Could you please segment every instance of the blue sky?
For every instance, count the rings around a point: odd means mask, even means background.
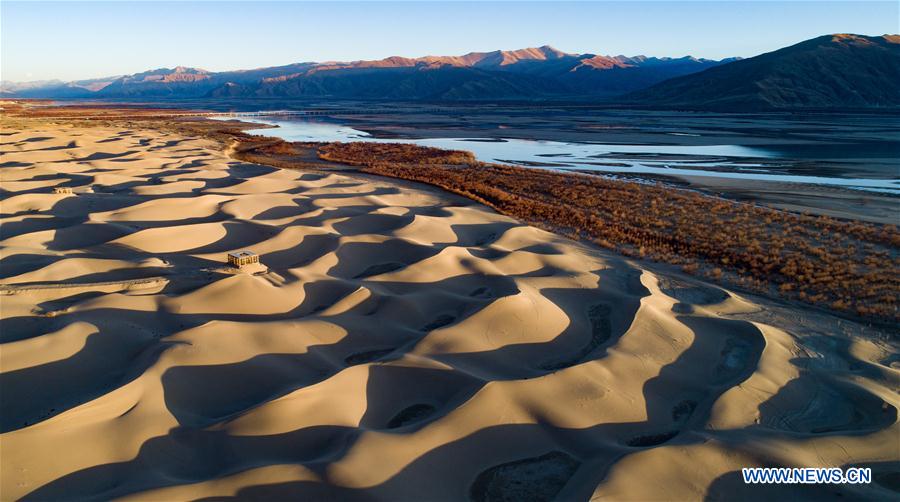
[[[518,1],[484,2],[441,1],[423,2],[295,2],[202,1],[198,2],[48,2],[38,1],[16,2],[1,0],[0,5],[0,72],[3,79],[18,81],[57,78],[67,80],[137,72],[159,67],[194,66],[216,71],[279,65],[305,61],[376,59],[389,56],[448,55],[549,44],[567,52],[632,55],[720,57],[756,55],[823,34],[845,32],[875,35],[899,32],[900,2],[754,1],[640,1],[618,2],[588,1],[564,2]]]

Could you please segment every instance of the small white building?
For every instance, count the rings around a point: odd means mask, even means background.
[[[248,250],[239,251],[228,253],[227,259],[229,264],[235,267],[240,268],[247,265],[259,263],[259,256]]]

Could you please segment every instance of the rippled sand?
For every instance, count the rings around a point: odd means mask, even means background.
[[[2,500],[105,499],[124,497],[163,501],[216,496],[269,499],[403,500],[662,499],[897,497],[900,456],[898,342],[829,315],[759,302],[700,282],[653,273],[634,263],[517,222],[453,195],[395,182],[270,168],[231,160],[206,140],[180,138],[152,131],[33,124],[24,131],[3,127],[0,168],[2,194],[0,362]],[[866,486],[747,487],[738,472],[745,466],[848,466],[872,466],[877,482]],[[255,275],[225,267],[227,251],[254,250],[267,269]],[[53,195],[52,186],[73,186],[74,195]]]

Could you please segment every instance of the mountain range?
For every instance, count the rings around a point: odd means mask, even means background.
[[[747,59],[731,58],[716,61],[691,57],[673,58],[610,56],[565,53],[549,46],[508,51],[475,52],[459,56],[394,57],[371,61],[304,63],[237,71],[215,72],[186,67],[164,68],[131,75],[69,82],[49,81],[20,84],[3,81],[0,92],[7,97],[58,98],[193,98],[368,99],[450,101],[555,100],[585,100],[651,107],[744,110],[788,108],[900,108],[900,36],[828,35]]]
[[[2,90],[6,96],[31,97],[160,98],[251,97],[448,100],[518,99],[614,96],[641,89],[670,78],[704,70],[728,62],[693,58],[670,58],[611,56],[566,53],[548,46],[510,51],[476,52],[459,56],[393,57],[372,61],[306,63],[239,71],[211,72],[197,68],[179,67],[158,69],[132,75],[73,82],[52,81],[26,84],[3,83]]]

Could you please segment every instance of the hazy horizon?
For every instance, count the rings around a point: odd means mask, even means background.
[[[7,81],[76,80],[136,73],[153,69],[183,66],[225,71],[307,62],[368,60],[396,56],[456,55],[550,45],[564,52],[610,55],[705,58],[750,57],[818,36],[833,33],[883,34],[897,32],[896,20],[900,10],[896,2],[783,2],[779,1],[659,2],[487,2],[271,2],[261,3],[218,1],[188,2],[2,2],[2,79]]]

